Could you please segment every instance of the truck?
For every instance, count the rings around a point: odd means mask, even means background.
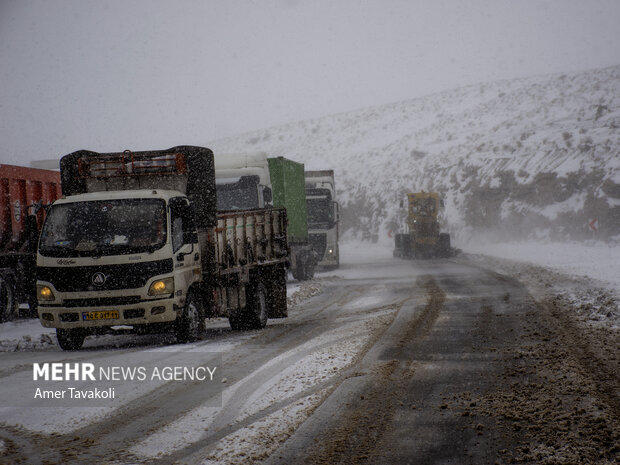
[[[62,196],[51,205],[42,228],[37,253],[37,281],[38,315],[43,327],[55,328],[59,346],[65,350],[79,350],[87,336],[114,332],[120,328],[140,334],[150,332],[172,332],[179,343],[198,340],[205,332],[205,318],[227,317],[233,330],[264,328],[268,318],[287,317],[286,290],[286,266],[288,255],[286,210],[282,208],[266,208],[218,213],[217,207],[213,153],[208,147],[178,146],[165,150],[107,153],[80,150],[61,157],[60,165]]]
[[[318,267],[325,270],[338,268],[340,263],[339,252],[339,240],[340,206],[336,199],[335,183],[333,170],[305,171],[305,182],[309,229],[309,238],[313,248],[318,254]]]
[[[218,210],[238,210],[260,208],[271,204],[275,207],[283,207],[287,210],[288,226],[287,231],[290,250],[290,260],[289,267],[294,278],[300,281],[313,278],[318,257],[309,240],[308,223],[306,207],[306,196],[303,164],[283,157],[270,157],[265,151],[256,153],[216,154],[215,159],[218,200]]]
[[[440,232],[440,212],[445,203],[438,192],[423,192],[407,193],[406,232],[395,234],[395,240],[394,257],[405,258],[418,258],[449,257],[451,253],[450,235],[445,232]],[[402,209],[405,203],[401,202]]]
[[[36,294],[36,249],[39,229],[45,217],[45,207],[61,196],[59,171],[39,169],[12,165],[0,164],[0,321],[9,321],[19,316],[20,305],[27,304],[29,309],[29,316],[36,316],[37,299]]]

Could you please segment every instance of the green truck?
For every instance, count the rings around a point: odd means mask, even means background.
[[[287,238],[290,249],[290,269],[294,278],[298,280],[312,279],[319,258],[309,242],[305,184],[304,165],[283,157],[270,157],[264,152],[258,153],[224,154],[215,154],[216,182],[218,205],[218,211],[225,211],[264,208],[269,205],[286,208],[288,221]]]

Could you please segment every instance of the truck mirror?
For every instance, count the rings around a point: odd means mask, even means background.
[[[399,204],[399,208],[401,208],[401,210],[404,206],[403,200],[401,199],[400,198]]]
[[[271,204],[273,199],[272,198],[272,189],[269,187],[264,187],[263,190],[263,199],[266,205],[267,204]]]

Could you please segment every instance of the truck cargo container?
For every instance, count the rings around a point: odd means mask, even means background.
[[[294,278],[298,280],[305,280],[313,277],[318,256],[309,242],[304,173],[304,165],[283,157],[270,157],[264,152],[256,153],[226,154],[216,154],[215,158],[218,195],[218,210],[235,210],[249,208],[257,208],[271,203],[276,207],[283,207],[287,209],[288,227],[287,231],[290,250],[290,268]]]
[[[64,349],[79,349],[88,335],[112,332],[117,325],[129,326],[137,333],[173,331],[179,343],[199,339],[205,328],[205,317],[228,317],[232,329],[263,328],[269,318],[286,317],[286,264],[288,257],[286,209],[270,208],[217,213],[213,152],[204,147],[180,146],[165,150],[137,152],[99,153],[81,150],[61,158],[62,198],[52,205],[42,229],[37,256],[37,289],[40,319],[43,326],[56,328],[59,345]]]
[[[28,304],[30,315],[36,316],[36,246],[39,228],[45,216],[45,207],[61,196],[59,171],[47,170],[1,164],[0,169],[0,321],[10,320],[18,316],[20,304]]]
[[[338,268],[340,263],[339,254],[339,236],[340,206],[336,199],[335,183],[333,170],[305,171],[305,180],[310,243],[318,255],[318,267],[325,269],[333,269]]]

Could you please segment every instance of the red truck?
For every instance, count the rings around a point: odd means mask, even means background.
[[[60,173],[56,171],[0,164],[0,321],[10,320],[18,316],[19,305],[25,303],[29,304],[31,317],[37,315],[36,280],[36,250],[39,231],[45,216],[45,207],[61,196]]]

